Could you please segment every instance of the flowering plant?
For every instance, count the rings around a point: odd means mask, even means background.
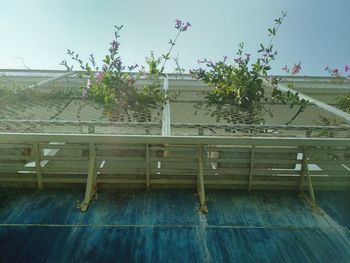
[[[151,116],[150,111],[155,108],[164,104],[166,99],[162,90],[161,80],[166,62],[170,59],[171,52],[180,34],[188,29],[191,25],[182,21],[177,19],[175,22],[175,27],[178,31],[176,37],[169,42],[170,48],[168,52],[159,58],[155,58],[152,51],[151,56],[145,59],[148,66],[148,73],[152,83],[144,85],[142,91],[139,91],[134,84],[146,73],[144,66],[140,67],[136,64],[127,67],[123,65],[119,52],[120,42],[119,43],[120,33],[123,26],[115,26],[114,39],[110,44],[109,52],[103,60],[103,64],[101,68],[97,65],[93,53],[89,58],[89,62],[85,63],[77,53],[68,49],[67,53],[73,61],[77,62],[84,74],[88,76],[87,85],[83,88],[82,97],[92,99],[104,108],[104,110],[109,116],[117,114],[121,116],[125,115],[138,116],[134,114],[141,110],[147,110],[146,119],[140,121],[150,120]],[[65,66],[68,70],[73,70],[73,66],[69,66],[65,59],[61,64]],[[132,72],[138,68],[138,72]],[[158,68],[162,64],[161,69]],[[126,68],[129,72],[125,72]]]
[[[345,78],[349,80],[350,80],[350,69],[349,65],[345,65],[343,72],[343,74],[339,68],[332,68],[328,66],[324,69],[330,74],[331,77],[336,78],[340,80]],[[337,107],[342,110],[348,113],[350,113],[350,94],[347,94],[339,99],[336,104]]]
[[[325,68],[325,72],[326,70],[330,75],[332,77],[338,78],[342,78],[347,77],[345,78],[350,79],[350,68],[347,64],[344,68],[344,74],[341,74],[341,70],[340,72],[339,68],[332,68],[328,66]]]
[[[237,54],[239,56],[233,59],[233,64],[228,63],[228,58],[226,55],[222,60],[215,63],[210,60],[205,59],[197,62],[205,65],[206,69],[200,68],[191,71],[192,76],[196,79],[203,81],[213,88],[211,91],[205,93],[206,103],[206,109],[214,105],[216,108],[215,113],[224,106],[229,106],[233,111],[230,113],[234,114],[238,112],[257,113],[263,108],[262,103],[265,102],[289,104],[292,106],[295,104],[305,103],[305,101],[300,99],[298,95],[290,92],[283,93],[277,89],[277,79],[269,76],[268,73],[271,68],[270,64],[277,54],[274,50],[272,42],[278,31],[280,26],[287,14],[282,11],[282,16],[274,20],[275,22],[275,27],[267,29],[271,38],[269,44],[265,47],[262,43],[257,53],[261,55],[254,63],[250,64],[251,54],[243,53],[244,44],[240,42]],[[273,88],[271,95],[267,96],[265,93],[263,77]],[[296,67],[294,71],[299,71]],[[221,119],[220,115],[217,120]],[[196,106],[201,107],[201,104]]]

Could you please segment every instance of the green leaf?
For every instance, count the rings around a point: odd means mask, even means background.
[[[110,63],[110,56],[108,55],[106,55],[105,59],[102,61],[109,65]]]

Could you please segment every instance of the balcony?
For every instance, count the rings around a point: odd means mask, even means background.
[[[156,109],[149,114],[141,111],[130,115],[107,116],[100,107],[89,100],[81,100],[80,93],[85,81],[72,72],[48,71],[0,70],[0,164],[1,210],[0,239],[4,241],[0,253],[5,261],[27,261],[29,255],[35,255],[36,260],[94,261],[117,256],[120,261],[143,261],[146,255],[156,263],[170,259],[203,262],[217,261],[228,262],[234,260],[244,262],[259,259],[263,262],[283,258],[296,262],[328,260],[345,261],[349,258],[349,217],[348,208],[350,181],[350,115],[332,106],[338,95],[350,93],[349,81],[335,82],[329,78],[282,78],[279,88],[286,91],[288,83],[292,80],[302,97],[311,102],[300,114],[298,105],[292,108],[282,104],[265,105],[266,110],[257,116],[223,108],[215,112],[195,107],[203,100],[202,91],[209,90],[204,84],[185,76],[168,75],[164,80],[164,92],[172,98],[164,108]],[[140,88],[148,81],[145,77],[138,82]]]

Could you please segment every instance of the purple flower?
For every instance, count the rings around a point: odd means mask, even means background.
[[[120,42],[118,42],[114,40],[112,41],[114,42],[110,43],[113,50],[119,49],[118,48],[120,44],[118,43]]]
[[[108,67],[107,63],[106,65],[105,63],[102,67],[102,69],[105,73],[107,71]]]
[[[182,31],[186,31],[188,28],[189,27],[192,25],[188,22],[185,23],[187,24],[182,27]]]
[[[112,62],[112,66],[113,65],[116,67],[123,69],[122,64],[121,58],[119,57],[115,58],[116,59]]]
[[[226,56],[222,57],[224,58],[223,61],[225,63],[228,57]]]
[[[242,65],[244,62],[242,58],[240,57],[237,58],[233,60],[239,65]]]
[[[175,27],[176,29],[180,29],[182,25],[182,21],[178,19],[176,19],[175,22]]]
[[[101,82],[102,79],[104,75],[104,72],[99,72],[101,71],[97,72],[94,76],[97,81],[97,82]]]
[[[345,72],[348,72],[349,70],[350,69],[348,65],[346,65],[344,69]]]
[[[83,99],[87,97],[88,95],[88,90],[86,89],[84,89],[81,95],[81,96]]]
[[[287,65],[286,65],[281,69],[287,73],[291,72],[290,71]]]
[[[187,31],[188,27],[189,27],[192,25],[188,22],[185,23],[178,19],[176,19],[175,22],[175,28],[180,30],[181,31]],[[172,42],[171,44],[173,44]]]

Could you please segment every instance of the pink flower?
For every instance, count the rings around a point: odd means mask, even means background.
[[[301,69],[301,62],[297,63],[299,64],[294,64],[294,65],[291,72],[293,76],[294,75],[295,75],[299,73]]]
[[[332,76],[337,76],[339,74],[339,70],[336,68],[332,70]]]

